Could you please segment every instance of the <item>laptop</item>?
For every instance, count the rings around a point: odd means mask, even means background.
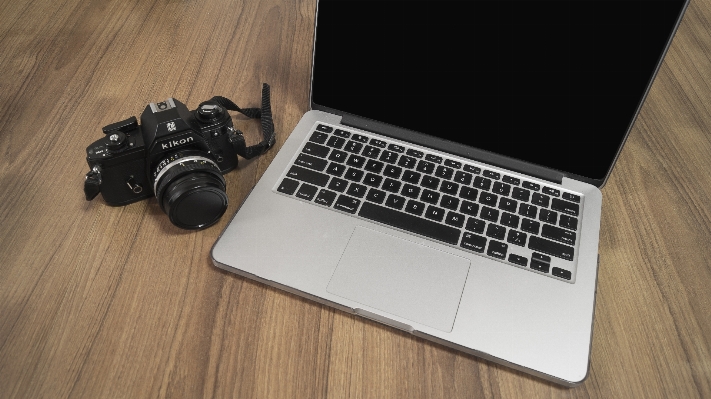
[[[687,5],[687,0],[635,1],[319,1],[317,9],[310,99],[312,108],[303,117],[213,247],[212,258],[217,267],[312,300],[408,332],[416,336],[570,387],[581,383],[588,374],[599,258],[598,251],[602,197],[600,188],[605,184]]]

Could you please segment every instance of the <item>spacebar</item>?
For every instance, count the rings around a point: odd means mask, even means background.
[[[388,225],[451,244],[456,245],[459,239],[460,231],[454,228],[414,216],[388,208],[367,202],[363,203],[359,212],[359,216]]]

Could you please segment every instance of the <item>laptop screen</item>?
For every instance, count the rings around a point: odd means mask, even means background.
[[[423,133],[589,179],[601,180],[606,177],[633,121],[684,7],[684,0],[633,1],[599,0],[542,1],[538,0],[510,1],[362,1],[320,0],[318,11],[311,101],[315,104]]]

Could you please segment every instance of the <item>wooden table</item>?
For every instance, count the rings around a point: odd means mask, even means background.
[[[583,385],[570,390],[216,269],[210,262],[210,247],[306,110],[316,0],[255,2],[197,1],[36,0],[0,2],[0,387],[0,397],[47,398],[163,397],[310,398],[331,397],[400,398],[521,397],[678,398],[711,397],[711,58],[711,1],[693,0],[604,193],[598,293],[590,375]],[[276,149],[226,175],[230,206],[218,225],[199,232],[175,229],[153,198],[124,207],[108,207],[100,197],[88,203],[83,194],[86,146],[102,136],[101,126],[142,112],[146,104],[173,96],[192,107],[218,93],[244,106],[258,106],[261,82],[270,82],[278,140]],[[258,123],[234,117],[250,143],[259,141]]]

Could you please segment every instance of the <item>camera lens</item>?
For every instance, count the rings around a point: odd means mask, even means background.
[[[168,158],[173,160],[169,162],[164,162],[160,165],[165,165],[156,176],[154,187],[157,199],[162,209],[169,217],[172,223],[179,227],[187,229],[199,229],[207,227],[217,222],[227,209],[228,201],[225,191],[226,185],[218,166],[210,159],[204,156],[175,154]]]

